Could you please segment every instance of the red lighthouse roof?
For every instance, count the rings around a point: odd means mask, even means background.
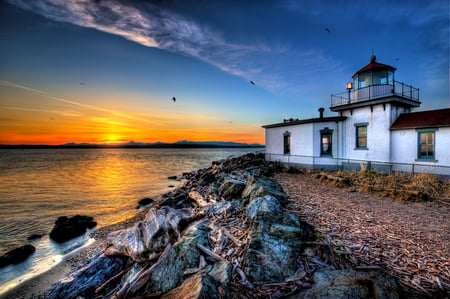
[[[355,78],[355,76],[363,72],[365,72],[371,70],[389,70],[394,71],[397,69],[393,67],[392,66],[376,62],[376,56],[373,56],[373,54],[370,58],[370,63],[364,67],[362,68],[353,75],[352,78]]]

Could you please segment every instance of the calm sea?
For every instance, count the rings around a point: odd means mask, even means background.
[[[59,262],[63,256],[83,244],[90,243],[87,239],[80,238],[62,245],[57,245],[49,240],[48,235],[54,225],[54,221],[60,216],[87,215],[94,217],[100,227],[127,219],[135,214],[137,203],[140,199],[157,195],[170,190],[170,185],[179,185],[176,181],[168,180],[168,176],[179,175],[183,173],[210,166],[213,161],[256,151],[253,149],[36,149],[16,150],[0,150],[0,256],[7,251],[30,242],[26,239],[33,234],[47,234],[43,237],[31,242],[36,248],[36,253],[24,263],[0,269],[0,294],[24,280],[47,270]]]

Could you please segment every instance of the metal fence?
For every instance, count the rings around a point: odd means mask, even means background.
[[[410,85],[405,84],[402,82],[394,81],[394,84],[384,84],[372,85],[361,88],[355,89],[350,92],[344,92],[337,94],[331,95],[331,107],[342,105],[373,100],[374,99],[382,98],[392,96],[398,96],[418,102],[419,100],[419,89],[414,87]]]
[[[265,153],[265,157],[266,161],[280,162],[288,165],[299,166],[306,168],[330,170],[344,170],[359,171],[362,169],[373,170],[378,172],[390,174],[397,173],[409,173],[413,174],[426,173],[434,174],[446,179],[450,178],[450,166],[446,166],[418,163],[400,163],[362,160],[327,157],[296,155],[285,155],[281,154]]]

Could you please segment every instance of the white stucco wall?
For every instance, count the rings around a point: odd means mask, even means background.
[[[446,166],[450,166],[450,127],[440,127],[435,132],[435,160],[438,162],[424,161],[417,161],[418,153],[418,133],[415,129],[395,130],[391,132],[392,146],[392,162],[400,163],[423,164],[432,164]]]
[[[290,155],[303,155],[312,156],[313,152],[312,144],[313,140],[313,127],[310,123],[308,124],[295,125],[272,128],[266,128],[265,133],[266,153],[277,154],[284,155],[284,134],[289,131],[290,134],[291,150]]]
[[[343,130],[344,130],[343,140],[344,144],[344,158],[377,161],[389,161],[390,157],[390,137],[389,130],[391,123],[391,105],[386,103],[385,107],[381,104],[373,106],[373,111],[368,107],[355,108],[352,112],[348,111],[343,111],[343,116],[347,116],[347,120],[345,121]],[[355,124],[360,124],[363,123],[367,123],[367,149],[356,149],[356,129]]]

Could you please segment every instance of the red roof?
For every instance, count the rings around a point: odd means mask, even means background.
[[[376,58],[375,56],[371,56],[370,61],[370,63],[355,73],[352,77],[353,79],[357,74],[371,70],[381,70],[383,69],[395,71],[397,69],[393,67],[392,66],[376,62]]]
[[[395,122],[391,125],[391,129],[404,129],[417,128],[440,127],[450,127],[450,108],[445,109],[435,110],[411,113],[406,113],[399,116]]]

